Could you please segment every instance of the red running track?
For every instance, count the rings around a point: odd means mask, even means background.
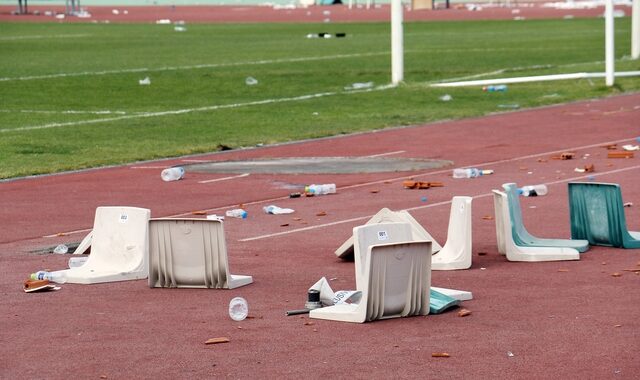
[[[630,228],[640,231],[640,159],[607,159],[604,144],[632,144],[640,134],[640,93],[600,100],[333,138],[11,181],[0,183],[0,303],[3,307],[0,335],[0,378],[109,378],[347,378],[459,378],[463,379],[638,378],[640,342],[640,275],[623,270],[640,266],[640,250],[593,247],[575,262],[511,263],[497,252],[491,192],[505,182],[549,184],[548,196],[521,199],[525,223],[531,233],[546,237],[569,237],[567,182],[594,175],[596,181],[620,183],[625,201],[635,205],[625,209]],[[432,285],[473,291],[474,300],[463,303],[473,314],[460,319],[455,311],[438,315],[353,324],[310,319],[306,316],[285,317],[284,311],[303,307],[307,288],[322,276],[328,277],[334,290],[355,288],[353,264],[336,259],[333,252],[350,234],[352,229],[382,208],[407,209],[442,245],[446,240],[450,198],[455,195],[473,196],[473,264],[470,270],[432,273]],[[250,214],[247,220],[229,219],[224,222],[232,273],[253,275],[255,283],[235,290],[149,289],[145,280],[93,285],[64,284],[59,292],[28,294],[21,292],[22,282],[30,272],[44,268],[63,269],[69,256],[34,253],[30,250],[79,241],[86,232],[68,233],[90,228],[97,205],[125,205],[151,208],[153,217],[189,214],[196,209],[219,214],[241,202]],[[457,166],[476,166],[495,170],[495,174],[471,180],[453,180],[449,169],[424,172],[332,175],[257,174],[215,182],[198,182],[230,176],[188,173],[182,181],[162,183],[159,173],[162,167],[199,160],[221,160],[297,156],[302,152],[309,156],[361,156],[387,154],[392,157],[449,159]],[[324,197],[289,199],[283,184],[299,184],[336,182],[339,193]],[[229,300],[237,295],[248,299],[251,319],[234,323],[226,314]],[[407,191],[401,185],[405,178],[444,182],[445,187]],[[260,208],[271,203],[297,210],[293,215],[265,215]],[[576,151],[577,159],[564,161],[549,159],[563,151]],[[228,336],[230,343],[210,346],[203,344],[208,338]],[[575,173],[574,168],[594,164],[595,173]],[[449,358],[432,358],[433,352],[448,352]],[[42,237],[67,231],[67,235]]]

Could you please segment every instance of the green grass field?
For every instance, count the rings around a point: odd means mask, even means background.
[[[479,87],[439,89],[428,86],[436,81],[474,76],[482,78],[604,71],[604,21],[600,19],[437,22],[405,23],[405,83],[395,88],[385,87],[390,81],[390,40],[388,23],[330,24],[188,24],[186,32],[176,32],[172,25],[0,23],[0,179],[85,168],[218,150],[220,146],[240,147],[281,142],[502,112],[514,105],[525,108],[640,90],[640,78],[621,78],[613,88],[605,88],[603,79],[510,85],[506,93],[484,93]],[[640,70],[640,62],[625,59],[630,47],[630,18],[616,19],[616,71]],[[347,38],[309,39],[307,33],[346,32]],[[368,91],[344,90],[347,85],[373,81],[376,87]],[[244,83],[247,76],[255,77],[259,83],[250,87]],[[445,103],[438,98],[449,93],[454,99]],[[149,77],[151,85],[139,85],[139,80]]]

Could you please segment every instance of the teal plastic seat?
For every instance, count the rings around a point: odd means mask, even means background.
[[[569,188],[569,200],[571,223],[571,234],[573,238],[587,239],[591,245],[611,246],[621,248],[640,248],[640,232],[628,231],[626,222],[622,197],[619,184],[584,182],[573,182],[568,184]]]
[[[541,238],[531,235],[526,229],[523,223],[523,219],[519,199],[518,189],[516,183],[507,183],[502,185],[508,198],[509,211],[512,223],[512,232],[514,243],[519,246],[526,247],[553,247],[572,248],[582,253],[589,249],[589,241],[585,240],[574,240],[578,238],[572,235],[572,239],[557,239]]]

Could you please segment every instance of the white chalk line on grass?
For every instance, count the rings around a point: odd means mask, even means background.
[[[282,236],[300,232],[329,227],[342,224],[365,220],[372,218],[375,215],[368,215],[364,216],[343,220],[312,226],[269,234],[266,234],[237,240],[240,242],[246,242]],[[544,183],[547,185],[565,183],[591,177],[613,174],[631,170],[640,169],[640,165],[636,165],[636,166],[618,169],[600,173],[595,173],[590,175],[586,175],[560,180]],[[413,211],[437,207],[450,204],[453,201],[449,200],[430,204],[408,208],[404,209],[407,211]],[[472,196],[473,199],[485,198],[493,195],[493,193],[483,193]]]
[[[17,132],[73,126],[86,125],[109,122],[126,120],[138,118],[144,118],[176,115],[225,109],[264,105],[287,102],[301,101],[308,100],[341,94],[358,94],[366,92],[385,90],[396,86],[388,85],[359,90],[352,90],[345,92],[327,92],[297,96],[293,97],[267,99],[249,102],[209,106],[187,109],[183,109],[136,114],[96,119],[57,123],[52,123],[36,126],[29,126],[5,129],[1,129],[0,133]]]
[[[42,35],[20,36],[4,36],[0,37],[0,41],[26,40],[29,39],[45,39],[68,38],[80,38],[93,36],[90,34],[59,34],[57,35]]]
[[[84,76],[95,76],[119,74],[149,72],[176,71],[212,68],[231,67],[255,65],[261,65],[285,63],[291,63],[313,61],[348,58],[367,57],[379,55],[389,55],[390,51],[382,52],[360,53],[330,55],[326,56],[286,58],[267,60],[247,61],[224,63],[219,63],[179,66],[170,66],[155,68],[137,68],[110,70],[63,73],[16,77],[1,77],[0,81],[19,81],[60,78]]]
[[[502,163],[507,163],[542,156],[546,156],[572,150],[584,149],[634,140],[635,136],[631,138],[622,139],[577,147],[572,147],[560,150],[534,154],[495,161],[467,165],[470,167],[480,167]],[[450,172],[450,169],[400,177],[390,178],[353,185],[340,187],[340,190],[350,189],[382,183],[421,177],[425,176]],[[302,229],[292,230],[276,234],[264,235],[260,237],[246,238],[238,241],[247,241],[256,240],[268,237],[297,232],[318,228],[370,218],[372,216],[364,216],[343,221],[339,221],[329,224],[306,227]],[[599,173],[591,173],[587,175],[557,181],[549,182],[549,184],[553,184],[571,181],[577,179],[599,176],[640,168],[640,165]],[[267,203],[271,203],[280,200],[289,199],[289,195],[250,202],[243,202],[244,205],[251,205]],[[56,237],[62,235],[67,235],[91,231],[91,228],[42,236],[45,238]],[[228,209],[237,206],[234,204],[202,210],[202,211],[209,212]],[[449,201],[406,209],[410,211],[421,208],[434,207],[438,205],[451,203]],[[192,214],[189,212],[165,216],[167,218],[174,218],[187,216]],[[483,194],[475,197],[483,197],[488,196],[491,194]],[[137,167],[141,169],[149,168],[151,167]]]
[[[3,113],[24,113],[47,114],[85,114],[106,115],[115,114],[120,115],[124,115],[129,112],[123,111],[117,111],[105,110],[91,111],[69,110],[54,111],[46,110],[17,110],[1,109],[0,112]]]

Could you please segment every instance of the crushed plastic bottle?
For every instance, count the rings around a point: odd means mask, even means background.
[[[58,254],[64,254],[68,253],[68,246],[64,244],[60,244],[54,248],[53,253]]]
[[[453,178],[457,179],[466,178],[475,178],[484,175],[493,174],[493,170],[483,170],[476,168],[457,168],[453,170]]]
[[[305,187],[305,194],[312,196],[331,194],[336,193],[336,185],[334,184],[323,184],[319,185],[313,184]]]
[[[264,212],[267,214],[272,214],[276,215],[285,214],[290,214],[294,212],[294,210],[290,208],[282,208],[274,205],[271,205],[263,207]]]
[[[35,280],[48,280],[57,283],[62,284],[67,281],[66,274],[62,271],[56,271],[52,272],[46,271],[38,271],[30,275],[30,279]]]
[[[483,91],[488,92],[503,92],[507,91],[507,86],[505,85],[491,85],[489,86],[484,86],[482,89]]]
[[[541,196],[543,196],[547,194],[548,190],[546,185],[541,184],[539,185],[535,185],[525,186],[521,188],[518,189],[518,193],[521,195],[528,197]]]
[[[245,79],[245,84],[249,86],[256,85],[259,83],[257,79],[250,76]]]
[[[247,213],[245,210],[241,209],[232,209],[234,210],[230,210],[226,211],[225,215],[228,217],[238,218],[242,219],[246,219],[247,217]]]
[[[229,306],[229,317],[235,321],[242,321],[247,317],[248,313],[248,303],[244,298],[240,297],[235,297],[230,301]]]
[[[182,179],[184,175],[185,171],[183,167],[172,167],[170,168],[164,169],[161,173],[161,177],[165,182],[172,181],[176,181]]]

